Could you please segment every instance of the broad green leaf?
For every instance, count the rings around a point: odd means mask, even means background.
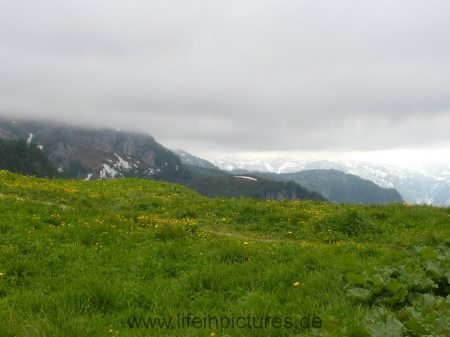
[[[432,294],[427,293],[421,295],[422,299],[422,301],[425,310],[429,311],[434,308],[438,299],[440,299],[440,297],[436,297],[436,296]]]
[[[421,284],[426,276],[425,272],[421,269],[416,271],[415,271],[408,276],[406,280],[408,289],[411,289],[420,284]]]
[[[372,337],[404,337],[403,331],[403,327],[404,328],[403,324],[396,319],[392,315],[387,315],[386,320],[382,322],[374,322],[373,324],[367,325]]]
[[[384,290],[384,286],[377,286],[373,288],[372,287],[372,292],[374,295],[378,295],[379,294]]]
[[[381,277],[378,275],[374,275],[370,277],[370,280],[375,286],[379,286],[383,285],[383,281]]]
[[[447,281],[450,285],[450,270],[446,272],[445,273],[444,275],[447,279]]]
[[[414,334],[415,335],[427,335],[431,332],[416,318],[411,318],[411,319],[406,322],[405,322],[404,326],[408,329],[412,331]]]
[[[422,256],[425,260],[430,260],[435,259],[437,258],[437,254],[433,247],[429,246],[431,247],[427,247],[421,250],[421,252],[420,252]]]
[[[422,279],[420,283],[415,286],[414,287],[413,289],[417,291],[421,292],[433,289],[438,287],[434,282],[434,281],[430,279],[425,278],[423,279]]]
[[[396,297],[384,297],[383,300],[383,302],[393,305],[394,304],[396,304],[400,302],[398,298]]]
[[[408,290],[405,288],[403,287],[397,292],[396,296],[398,299],[400,303],[405,301],[405,299],[408,294]]]
[[[436,311],[432,311],[434,312],[427,313],[424,318],[427,323],[432,323],[436,321],[439,317],[439,313]]]
[[[433,323],[433,333],[434,331],[441,334],[441,336],[449,336],[450,334],[450,318],[448,315],[448,310],[445,315],[445,317],[442,316],[436,319]]]
[[[446,262],[450,261],[450,251],[446,251],[445,253],[444,251],[444,254],[442,258],[443,261],[448,261]]]
[[[401,265],[398,268],[398,270],[402,278],[409,278],[412,272],[413,273],[415,270],[415,268],[411,268],[411,266]]]
[[[361,288],[353,288],[347,290],[347,295],[351,298],[355,300],[363,301],[368,301],[372,298],[372,294],[370,290],[365,289]]]
[[[386,288],[390,290],[394,295],[398,293],[398,291],[404,287],[403,285],[399,283],[395,280],[393,280],[386,284]]]
[[[351,273],[347,273],[346,276],[345,276],[349,284],[359,286],[364,286],[366,283],[366,275],[360,275],[350,272]]]
[[[427,270],[433,273],[436,277],[441,278],[443,273],[443,271],[441,267],[440,268],[440,263],[437,261],[433,261],[429,260],[426,264],[426,270]]]

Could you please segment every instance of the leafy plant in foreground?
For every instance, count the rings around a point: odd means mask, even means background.
[[[362,274],[348,273],[346,277],[348,283],[347,288],[347,294],[350,299],[359,302],[364,302],[379,306],[371,314],[367,316],[362,326],[341,328],[340,332],[350,336],[450,336],[450,244],[442,244],[436,248],[430,247],[416,247],[410,250],[410,256],[396,266],[388,266],[367,271]]]

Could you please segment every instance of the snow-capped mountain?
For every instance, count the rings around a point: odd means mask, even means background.
[[[233,170],[242,169],[250,171],[272,172],[279,173],[290,173],[312,169],[334,169],[358,176],[372,181],[381,187],[394,188],[399,191],[406,202],[418,204],[450,205],[450,166],[446,165],[439,168],[434,167],[434,171],[430,174],[431,170],[402,168],[383,164],[347,160],[335,161],[307,159],[301,159],[281,157],[272,158],[244,157],[223,157],[212,161],[218,167],[225,170]]]

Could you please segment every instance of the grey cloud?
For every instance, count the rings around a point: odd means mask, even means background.
[[[400,148],[450,147],[450,139],[446,137],[450,112],[450,8],[449,1],[381,1],[373,2],[349,1],[231,1],[221,2],[199,1],[150,2],[130,1],[18,1],[0,1],[0,113],[52,118],[81,123],[120,125],[132,129],[144,129],[165,145],[180,148],[185,146],[203,153],[211,148],[224,151],[296,151],[301,150],[370,151]]]

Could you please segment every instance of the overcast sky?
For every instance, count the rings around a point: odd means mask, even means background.
[[[211,159],[217,156],[244,153],[295,153],[299,155],[369,156],[399,159],[399,149],[406,149],[404,160],[433,155],[435,160],[448,160],[441,155],[450,153],[450,1],[392,1],[286,1],[218,1],[54,0],[0,0],[0,115],[55,119],[70,122],[146,131],[167,147],[184,149],[191,153]]]

